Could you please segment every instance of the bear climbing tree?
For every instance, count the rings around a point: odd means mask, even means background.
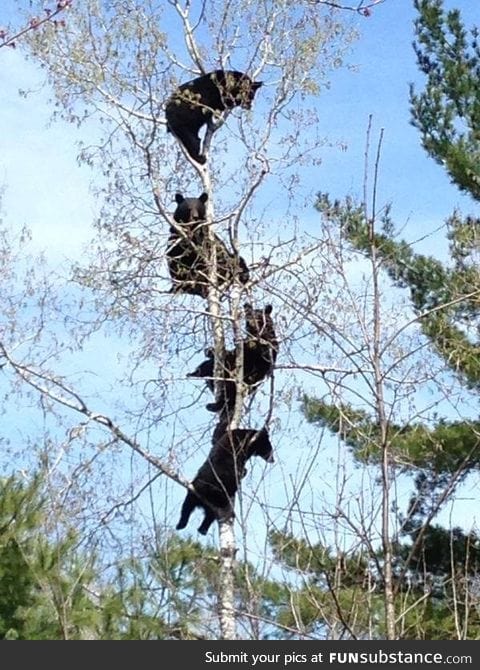
[[[169,270],[173,283],[171,291],[196,295],[207,298],[210,279],[210,266],[213,249],[215,253],[217,274],[215,285],[221,288],[228,286],[237,277],[242,284],[246,284],[249,279],[249,269],[244,259],[237,254],[228,250],[224,242],[215,234],[209,235],[206,229],[207,225],[205,204],[208,199],[208,194],[203,193],[197,198],[184,198],[182,194],[177,193],[175,198],[178,206],[173,215],[175,225],[171,225],[167,253],[167,259]]]
[[[237,386],[245,387],[249,394],[272,372],[278,352],[278,341],[271,315],[272,305],[256,310],[249,302],[244,304],[245,322],[245,336],[236,349],[226,351],[218,357],[214,347],[207,350],[207,359],[187,376],[205,378],[207,385],[216,395],[216,401],[207,405],[207,410],[219,413],[219,421],[213,435],[211,451],[194,479],[185,499],[177,529],[185,528],[193,510],[197,507],[203,508],[205,517],[198,530],[205,535],[215,519],[221,521],[233,518],[235,494],[246,472],[245,464],[251,456],[258,455],[268,462],[273,462],[273,451],[267,429],[241,429],[233,425],[232,418],[238,395]],[[211,294],[226,293],[232,286],[245,287],[251,275],[245,261],[235,250],[230,252],[218,235],[210,230],[206,207],[209,197],[206,191],[198,197],[185,197],[180,192],[175,195],[177,207],[173,215],[166,254],[169,271],[173,282],[171,292],[185,293],[210,299]],[[218,127],[223,113],[237,106],[249,109],[261,82],[256,82],[243,72],[216,70],[179,86],[166,103],[167,128],[185,148],[189,157],[198,164],[205,165],[207,160],[205,153],[201,153],[199,130],[204,124],[211,133]]]
[[[239,350],[227,350],[221,363],[222,377],[219,381],[220,393],[217,401],[206,406],[209,411],[227,413],[227,417],[235,405],[237,382],[236,372],[239,372],[241,381],[247,388],[247,393],[252,393],[265,378],[272,372],[278,352],[278,342],[271,314],[273,309],[271,305],[267,305],[264,309],[255,309],[247,302],[244,307],[246,320],[246,328],[247,336],[240,344]],[[208,388],[214,393],[214,375],[215,359],[214,350],[210,348],[206,352],[207,358],[192,372],[186,376],[198,378],[206,378]]]
[[[38,392],[55,404],[62,393],[62,406],[81,413],[79,429],[68,432],[68,459],[62,442],[61,461],[42,459],[48,474],[72,483],[72,495],[92,490],[90,507],[102,521],[99,533],[111,532],[109,519],[123,537],[144,538],[139,523],[130,537],[113,511],[143,504],[143,491],[152,491],[152,501],[166,513],[152,518],[152,542],[163,520],[167,536],[176,489],[193,478],[214,444],[208,437],[231,404],[235,406],[227,430],[255,430],[272,423],[263,396],[274,361],[291,340],[288,369],[297,370],[296,351],[304,318],[331,296],[325,285],[320,242],[309,244],[301,236],[301,212],[311,194],[311,180],[321,159],[325,140],[321,122],[325,112],[316,95],[327,87],[330,72],[343,60],[351,36],[328,3],[250,2],[172,0],[163,2],[73,2],[66,25],[31,33],[32,56],[53,86],[57,115],[84,128],[93,120],[95,132],[83,138],[79,160],[96,169],[95,190],[100,207],[95,219],[95,238],[87,255],[74,265],[73,279],[79,287],[79,310],[67,312],[64,324],[73,332],[72,349],[54,332],[51,355],[34,352],[38,339],[15,332],[20,360],[32,364],[31,382],[45,379]],[[37,368],[51,367],[49,362],[68,356],[101,328],[129,339],[119,365],[108,366],[115,379],[101,390],[105,397],[97,408],[93,394],[83,400],[72,373],[59,381],[49,369],[39,378]],[[246,303],[259,310],[271,301],[276,331],[282,318],[281,352],[277,343],[261,354],[262,339],[253,344],[257,356],[256,383],[244,370],[245,344],[250,338],[243,321]],[[139,463],[138,476],[119,488],[114,468],[123,466],[115,453],[121,443]],[[215,234],[239,264],[224,283],[218,276],[218,246],[211,241]],[[203,359],[199,351],[210,346],[208,365],[213,361],[212,398],[204,379],[184,378]],[[226,582],[220,579],[215,614],[229,609],[232,622],[241,598],[223,598]],[[51,320],[43,299],[41,319],[30,322],[43,328],[60,325],[56,306]],[[220,518],[220,548],[217,565],[224,566],[226,526],[234,526]],[[240,489],[236,495],[236,508],[259,521],[258,505],[241,507]],[[264,466],[269,480],[275,473],[260,459],[253,459],[254,470]],[[265,503],[265,517],[274,522],[275,513],[272,501]],[[240,253],[246,262],[249,278],[242,283]],[[190,273],[197,261],[205,262],[207,281],[203,282],[204,269]],[[84,515],[82,504],[77,517],[91,524],[92,512]],[[91,379],[104,379],[95,360]],[[204,409],[207,401],[221,406],[214,414]],[[220,616],[221,636],[232,636],[233,625],[226,631]],[[238,482],[243,490],[254,475],[250,473]],[[251,629],[261,610],[252,605]],[[293,493],[285,481],[287,500],[298,499]],[[151,467],[167,476],[152,478]],[[317,331],[313,317],[307,335]],[[98,429],[108,436],[99,442]],[[206,395],[195,402],[199,389]],[[190,467],[194,453],[199,461]],[[293,371],[286,384],[293,385]]]
[[[216,70],[179,86],[169,99],[166,105],[166,112],[167,128],[183,145],[192,159],[201,164],[205,164],[207,159],[201,151],[201,142],[198,134],[203,125],[207,124],[207,130],[214,132],[222,121],[222,113],[235,107],[239,106],[245,109],[250,109],[256,92],[263,82],[253,82],[246,74],[236,71]]]
[[[253,456],[259,456],[269,463],[274,462],[273,451],[267,430],[236,429],[229,431],[226,423],[220,423],[214,432],[211,451],[192,482],[194,491],[188,491],[182,507],[180,519],[176,527],[177,530],[185,528],[194,509],[198,507],[203,508],[205,517],[198,530],[201,534],[206,534],[214,520],[227,519],[234,516],[234,499],[240,481],[246,474],[245,464]]]

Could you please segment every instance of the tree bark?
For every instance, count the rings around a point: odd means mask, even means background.
[[[220,568],[219,601],[219,614],[221,635],[221,639],[232,640],[236,640],[236,623],[234,599],[235,595],[234,590],[234,565],[236,550],[233,524],[234,526],[234,518],[219,522],[220,539],[219,537],[221,563]]]

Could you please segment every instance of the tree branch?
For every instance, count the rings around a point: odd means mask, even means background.
[[[46,16],[42,19],[36,17],[32,17],[29,22],[28,25],[10,37],[6,29],[0,29],[0,42],[0,48],[8,46],[14,48],[16,47],[16,41],[29,32],[37,29],[46,23],[51,22],[57,27],[58,22],[53,19],[60,13],[71,6],[73,0],[58,0],[57,5],[55,10],[45,9]]]
[[[375,7],[383,3],[386,0],[361,0],[356,6],[348,5],[344,5],[338,2],[327,0],[309,0],[309,4],[314,4],[327,6],[335,9],[353,11],[367,17],[371,15],[371,10]]]

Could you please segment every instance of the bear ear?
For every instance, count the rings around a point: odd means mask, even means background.
[[[253,91],[254,90],[256,90],[261,87],[264,83],[263,81],[254,81],[252,84]]]
[[[175,202],[176,200],[177,204],[181,204],[184,200],[184,198],[182,194],[180,193],[176,193],[175,198]]]
[[[268,315],[272,313],[273,309],[272,305],[269,304],[265,306],[264,311],[265,314]]]
[[[200,195],[199,200],[203,203],[207,202],[209,196],[208,195],[206,192],[204,192]]]

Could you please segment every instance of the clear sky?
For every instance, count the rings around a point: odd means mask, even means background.
[[[43,76],[33,64],[25,61],[19,49],[15,50],[5,48],[0,51],[0,89],[2,93],[2,103],[0,107],[0,185],[4,188],[2,215],[11,226],[20,228],[25,225],[32,229],[35,246],[45,249],[55,262],[64,256],[75,256],[78,252],[80,242],[85,239],[85,224],[92,219],[94,204],[89,192],[89,181],[92,175],[87,169],[79,168],[76,161],[78,134],[74,127],[61,123],[49,124],[53,108],[48,102],[49,92],[42,85]],[[33,91],[26,99],[18,95],[18,89]]]

